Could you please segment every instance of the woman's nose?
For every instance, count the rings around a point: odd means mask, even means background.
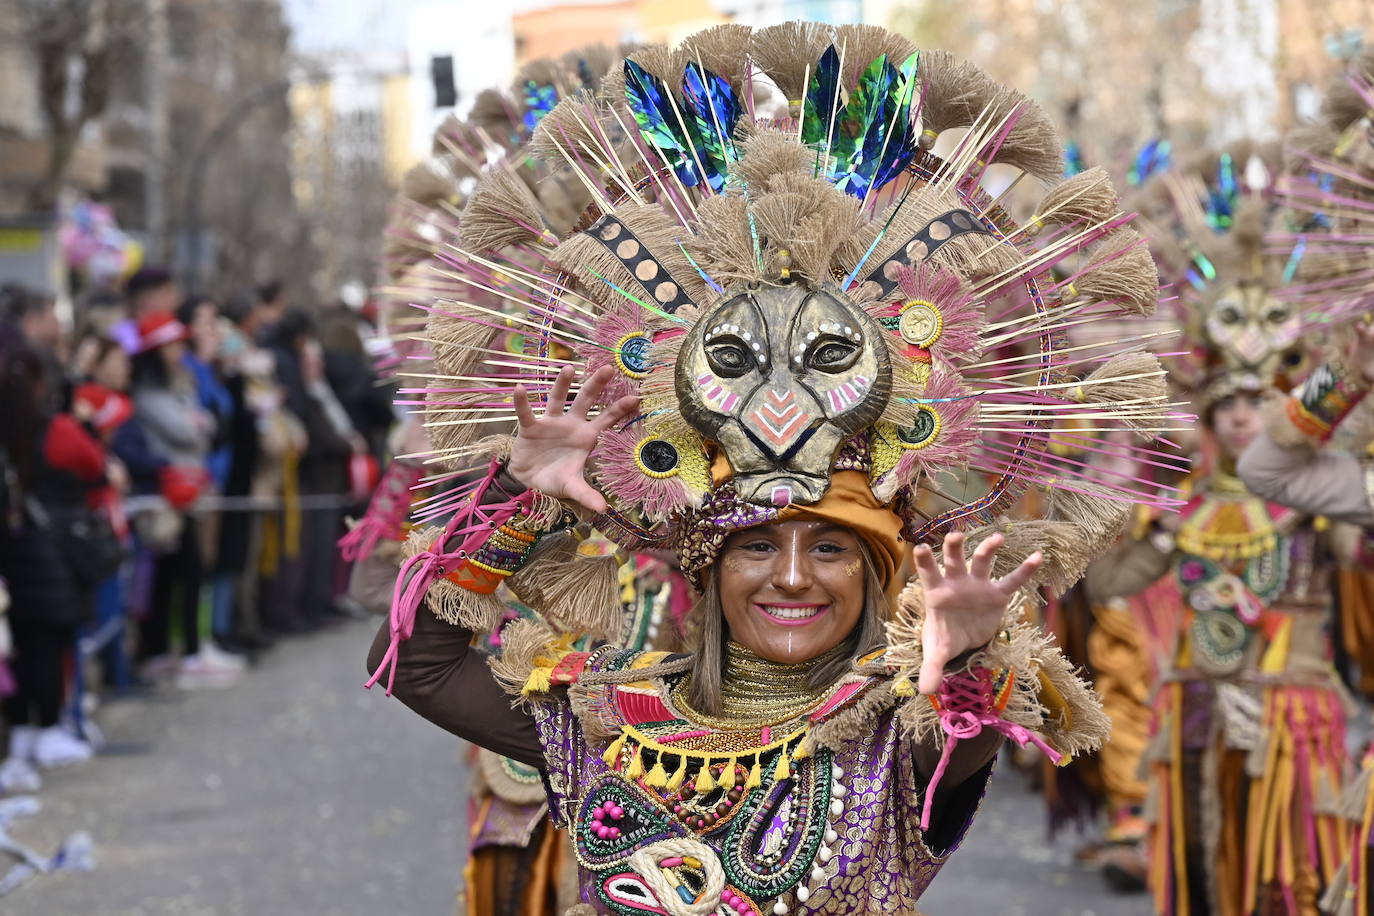
[[[781,592],[795,593],[804,592],[810,588],[812,584],[810,565],[804,549],[798,544],[787,544],[779,551],[777,561],[774,566],[772,585]]]

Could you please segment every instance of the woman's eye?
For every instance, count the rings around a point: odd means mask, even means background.
[[[824,543],[816,546],[816,550],[821,553],[836,554],[845,552],[846,548],[844,546],[837,544]]]
[[[771,550],[773,545],[765,541],[751,542],[740,546],[739,549],[752,552],[766,552]]]

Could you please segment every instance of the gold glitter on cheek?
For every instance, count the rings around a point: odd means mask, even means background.
[[[730,552],[724,559],[724,567],[728,572],[737,573],[741,570],[743,561],[738,552]]]
[[[845,564],[842,570],[846,577],[853,577],[858,574],[862,566],[862,562],[860,558],[856,558]]]

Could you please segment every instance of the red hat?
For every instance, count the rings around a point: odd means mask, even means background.
[[[180,466],[175,465],[163,467],[159,473],[160,493],[173,509],[182,510],[193,505],[210,482],[208,472],[203,468],[191,466]]]
[[[119,427],[132,416],[133,408],[131,400],[127,397],[106,387],[89,382],[77,387],[73,394],[73,412],[81,419],[88,422],[99,432],[108,432]]]
[[[139,353],[147,352],[170,343],[188,339],[189,333],[188,328],[169,311],[158,311],[147,314],[138,320],[138,333],[139,337],[138,348]]]

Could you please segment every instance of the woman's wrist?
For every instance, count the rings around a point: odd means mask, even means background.
[[[501,464],[492,483],[509,497],[518,496],[531,489],[510,472],[509,459],[505,459]]]
[[[1293,391],[1287,402],[1288,420],[1302,433],[1321,441],[1327,440],[1341,421],[1369,392],[1370,384],[1362,368],[1353,371],[1338,361],[1333,360],[1319,367],[1300,385]]]

